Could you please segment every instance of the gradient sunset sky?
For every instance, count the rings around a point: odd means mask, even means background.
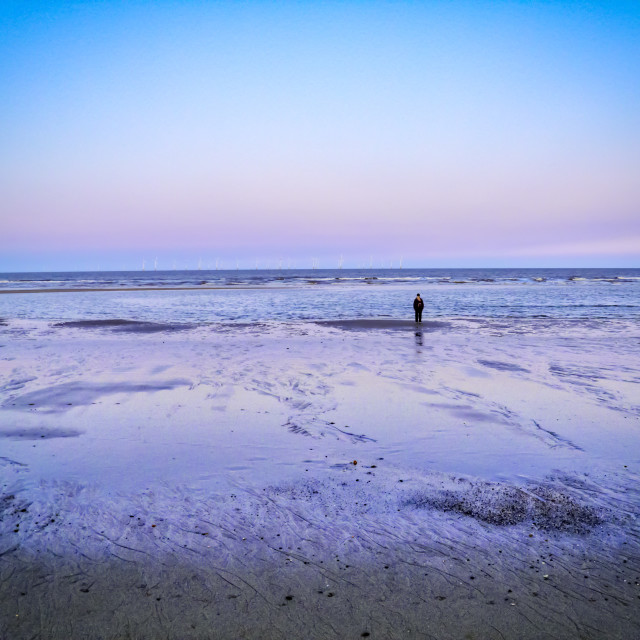
[[[640,266],[640,2],[484,1],[364,2],[267,2],[141,1],[41,2],[2,0],[0,14],[0,270],[131,269],[158,258],[158,268],[195,267],[197,263],[247,267],[280,260],[307,268],[315,257],[321,266],[333,267],[342,253],[345,266],[403,261],[406,266]]]

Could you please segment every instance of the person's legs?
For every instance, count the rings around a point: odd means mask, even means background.
[[[415,322],[419,322],[419,315],[420,313],[418,309],[416,309],[415,312]]]
[[[417,321],[421,323],[422,321],[422,310],[418,310],[417,314],[418,316],[418,317]]]

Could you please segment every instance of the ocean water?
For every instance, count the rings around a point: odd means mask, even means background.
[[[42,320],[109,319],[116,318],[161,322],[238,322],[375,318],[413,318],[412,301],[418,291],[426,301],[425,318],[511,318],[616,319],[637,322],[640,318],[640,269],[390,269],[191,271],[82,272],[64,273],[0,273],[0,290],[13,293],[0,296],[0,318]]]

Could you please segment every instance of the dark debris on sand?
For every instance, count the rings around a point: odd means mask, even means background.
[[[431,508],[445,512],[456,512],[490,524],[501,526],[515,525],[528,522],[541,530],[580,534],[588,533],[591,529],[605,521],[604,510],[580,504],[574,498],[554,488],[543,486],[524,488],[502,485],[495,483],[484,483],[472,486],[466,486],[460,490],[445,489],[438,492],[417,493],[405,502],[405,506],[413,506],[417,508]]]

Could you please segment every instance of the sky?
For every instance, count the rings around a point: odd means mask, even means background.
[[[195,268],[197,264],[250,267],[277,263],[328,266],[358,266],[364,262],[422,267],[525,266],[640,266],[640,6],[639,2],[489,1],[249,2],[108,0],[48,2],[4,0],[0,4],[0,270],[134,269],[157,260],[158,268]]]

